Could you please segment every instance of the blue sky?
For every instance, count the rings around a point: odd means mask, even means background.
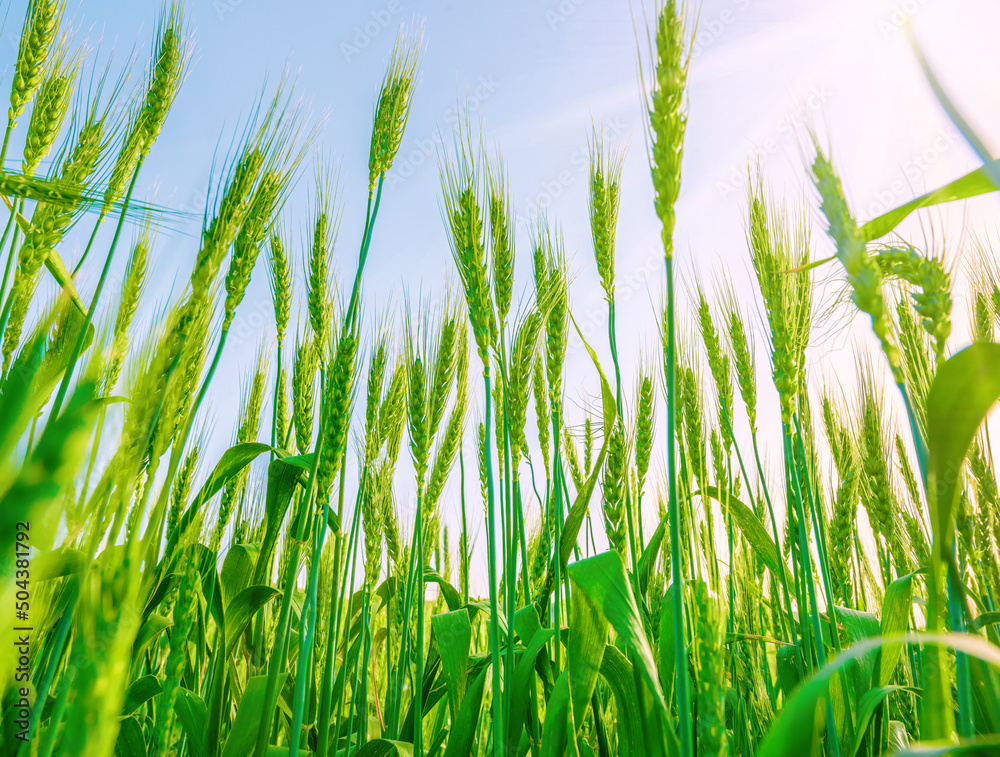
[[[468,107],[489,145],[499,144],[507,163],[520,228],[516,294],[530,285],[528,228],[540,209],[563,229],[573,273],[572,301],[576,319],[604,357],[604,305],[591,252],[587,219],[587,138],[593,122],[627,145],[618,240],[619,316],[624,364],[654,355],[663,266],[645,151],[635,35],[645,36],[642,0],[517,0],[501,3],[397,0],[330,4],[313,0],[189,0],[184,7],[197,41],[190,74],[139,182],[145,197],[200,216],[216,150],[244,120],[266,77],[273,84],[284,70],[296,80],[295,91],[324,124],[315,145],[339,167],[339,207],[344,216],[334,262],[345,279],[352,273],[363,224],[371,114],[382,73],[400,25],[423,24],[425,45],[419,87],[404,141],[384,198],[366,274],[366,309],[373,316],[387,304],[441,293],[447,280],[456,281],[441,217],[436,144],[440,135],[448,139],[458,108]],[[806,181],[807,128],[814,127],[833,152],[858,218],[864,220],[974,168],[974,156],[935,105],[901,29],[909,20],[948,89],[986,139],[997,144],[1000,102],[995,85],[1000,59],[994,36],[1000,10],[985,0],[836,0],[703,0],[690,74],[690,112],[676,240],[683,289],[690,287],[695,271],[709,286],[728,276],[755,323],[759,318],[743,232],[743,181],[748,160],[758,154],[776,192],[816,221],[816,203]],[[225,362],[209,398],[220,452],[230,434],[238,383],[250,368],[260,339],[270,340],[270,299],[262,265],[237,316]],[[67,13],[99,55],[125,61],[136,43],[144,65],[159,3],[83,0]],[[181,286],[197,248],[197,219],[182,233],[160,233],[145,317]],[[809,348],[814,375],[851,383],[854,341],[863,339],[843,308],[828,314],[829,327]],[[960,250],[964,222],[993,224],[997,200],[990,198],[931,215],[907,227],[919,242],[932,220],[936,233]],[[597,387],[585,354],[575,342],[569,357],[569,399],[577,423]],[[295,241],[302,240],[313,168],[307,166],[288,206],[286,225]],[[8,70],[15,51],[22,4],[15,3],[4,29],[4,60]],[[830,266],[818,275],[831,281],[820,304],[824,309],[836,299],[838,271]],[[818,222],[813,235],[816,259],[830,253]],[[300,244],[294,258],[302,271]]]

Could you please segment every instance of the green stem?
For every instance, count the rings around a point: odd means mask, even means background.
[[[322,450],[322,437],[317,443],[316,453],[311,467],[308,491],[306,499],[290,528],[292,538],[288,542],[288,548],[286,577],[272,651],[269,661],[263,708],[254,749],[254,757],[265,757],[270,736],[271,716],[276,704],[277,680],[283,664],[285,643],[290,622],[291,600],[294,593],[300,547],[304,536],[304,527],[309,520],[308,513],[315,499],[318,463]]]
[[[319,509],[315,517],[311,562],[305,602],[300,612],[300,638],[289,740],[289,757],[298,757],[301,735],[307,683],[312,677],[308,661],[312,653],[315,629],[318,575],[325,536],[327,530],[325,520],[326,512],[324,507]]]
[[[423,485],[418,483],[416,520],[415,527],[415,545],[417,565],[415,579],[417,590],[414,598],[416,603],[417,617],[415,648],[415,665],[413,695],[414,728],[413,737],[414,754],[418,757],[423,757],[423,689],[424,667],[423,655],[424,639],[425,589],[424,573],[425,569],[423,551],[424,547],[423,530]]]
[[[0,301],[3,300],[10,274],[13,267],[14,255],[13,247],[7,257],[7,261],[4,270],[2,281],[0,281]],[[0,238],[0,250],[3,250],[6,245],[7,238],[15,219],[15,209],[12,205],[8,221]]]
[[[116,230],[99,279],[84,321],[82,325],[65,371],[60,387],[49,416],[50,420],[57,417],[63,401],[70,385],[76,362],[83,350],[88,327],[93,320],[101,294],[103,290],[125,222],[131,198],[143,161],[140,157],[133,172],[123,203]]]
[[[3,139],[2,146],[0,146],[0,170],[6,171],[5,164],[5,160],[10,140],[15,124],[12,120],[8,120]]]
[[[78,274],[85,262],[92,248],[99,230],[101,227],[106,216],[102,211],[95,223],[83,254],[73,270],[74,277]],[[124,215],[124,207],[123,209],[123,217]]]
[[[811,560],[806,532],[807,525],[800,479],[795,462],[792,443],[792,430],[789,422],[783,421],[784,448],[786,463],[786,475],[790,477],[792,483],[798,523],[799,549],[799,557],[801,564],[802,581],[808,594],[809,606],[811,607],[812,629],[814,636],[814,651],[818,666],[822,669],[826,664],[826,653],[822,633],[822,628],[815,586],[812,577]],[[840,752],[831,705],[828,700],[826,710],[827,728],[829,740],[834,757],[839,757]],[[802,617],[800,608],[800,620],[805,627]]]
[[[282,379],[282,357],[283,347],[282,342],[279,338],[277,348],[277,358],[275,386],[272,407],[271,447],[276,447],[280,445],[284,446],[286,440],[277,438],[278,431],[277,427],[279,390]],[[271,459],[273,460],[275,456],[274,450],[271,451]]]
[[[502,694],[500,681],[499,656],[500,652],[497,589],[496,547],[495,543],[496,527],[494,487],[492,457],[488,450],[491,438],[492,393],[488,364],[483,371],[485,398],[485,442],[487,449],[485,456],[487,484],[487,530],[490,618],[489,624],[492,683],[491,703],[493,712],[492,723],[493,732],[492,736],[494,756],[499,757],[503,752]]]
[[[378,212],[384,181],[384,174],[380,174],[374,199],[374,205],[371,197],[369,197],[362,242],[351,297],[344,322],[345,329],[351,326],[355,317],[359,299],[361,279],[371,242],[375,220]]]
[[[2,335],[4,334],[12,305],[12,299],[13,289],[4,299],[4,304],[2,312],[0,312],[0,341],[2,341]],[[20,229],[15,225],[11,238],[11,242],[8,260],[8,271],[16,256],[16,247]]]
[[[386,730],[390,738],[398,738],[399,721],[402,710],[402,699],[405,674],[409,666],[409,641],[410,621],[417,580],[417,532],[416,527],[411,540],[409,570],[406,582],[403,608],[400,647],[396,668],[395,683],[391,698],[387,702],[389,719]],[[420,582],[422,586],[424,576],[420,575]]]
[[[354,586],[357,566],[357,551],[360,538],[360,525],[361,508],[358,500],[352,519],[347,552],[348,556],[347,562],[351,567],[349,574],[346,570],[336,605],[337,611],[335,630],[337,643],[341,643],[340,633],[341,623],[345,624],[343,638],[345,664],[351,648],[350,635],[352,614],[348,588]],[[346,670],[343,684],[340,688],[336,710],[338,718],[343,714],[346,695]],[[348,706],[349,714],[346,733],[349,741],[353,730],[353,706]],[[338,645],[332,649],[332,659],[336,660]],[[356,697],[356,685],[351,691]],[[338,733],[342,730],[338,724]],[[357,662],[355,657],[355,672]],[[346,608],[346,613],[341,611]]]
[[[560,480],[561,468],[559,421],[560,412],[558,407],[552,407],[551,412],[553,435],[553,458],[552,473],[554,490],[552,511],[553,525],[554,579],[553,626],[556,632],[553,638],[554,652],[554,676],[557,680],[561,671],[561,616],[562,554],[561,543],[562,539],[563,511],[562,503],[563,487]]]
[[[469,578],[468,574],[469,562],[469,553],[465,488],[464,450],[459,448],[460,490],[461,522],[462,538],[461,548],[462,560],[460,566],[464,604],[469,602]]]
[[[320,699],[317,718],[319,722],[318,729],[319,743],[317,757],[325,757],[328,747],[330,723],[332,716],[334,678],[333,674],[336,661],[336,652],[338,648],[342,599],[346,591],[347,574],[341,577],[341,560],[343,548],[342,532],[335,535],[334,554],[334,570],[332,584],[333,592],[327,632],[326,664],[321,685]],[[366,481],[366,470],[363,469],[355,504],[354,521],[351,529],[353,538],[357,531],[356,523],[360,513],[360,498],[364,490]],[[344,476],[342,468],[341,483],[338,493],[338,518],[342,523],[344,494]]]
[[[363,744],[367,742],[368,698],[368,690],[369,686],[368,677],[372,645],[371,626],[373,622],[371,611],[371,577],[366,575],[363,590],[362,619],[360,628],[364,635],[361,667],[360,700],[358,707],[359,726],[360,730],[358,743]],[[353,748],[349,746],[348,757],[353,753]],[[355,700],[359,696],[355,694]]]
[[[676,374],[675,299],[672,258],[668,256],[665,261],[667,288],[667,358],[666,362],[667,418],[667,466],[671,562],[674,608],[673,617],[674,627],[677,706],[679,719],[681,757],[693,757],[691,723],[691,713],[688,689],[687,660],[684,626],[684,611],[681,537],[679,504],[677,495],[676,466],[675,456],[677,403],[676,398]]]
[[[752,443],[759,482],[764,495],[775,546],[782,566],[786,565],[781,557],[781,550],[779,534],[776,523],[774,508],[769,493],[762,465],[756,434],[752,434]],[[792,610],[791,595],[785,571],[781,569],[779,577],[779,583],[784,595],[790,627],[790,631],[794,631],[793,620],[794,616]],[[796,657],[800,677],[804,676],[802,655],[800,650]]]

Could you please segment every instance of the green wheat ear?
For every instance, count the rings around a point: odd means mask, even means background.
[[[118,309],[115,319],[110,361],[103,382],[105,394],[110,394],[119,378],[123,362],[129,352],[129,331],[147,281],[147,266],[151,244],[148,224],[143,230],[134,243],[126,271],[125,279],[121,292]]]
[[[331,259],[339,225],[333,206],[335,190],[329,172],[317,171],[316,185],[309,251],[306,263],[308,272],[307,287],[307,302],[309,319],[317,349],[324,343],[330,333],[332,314],[332,303],[330,294],[331,280]]]
[[[303,339],[299,336],[292,376],[293,423],[294,427],[296,446],[301,454],[306,454],[311,447],[314,422],[314,407],[316,376],[319,365],[319,360],[313,339]]]
[[[3,337],[3,366],[7,369],[20,340],[23,324],[37,287],[42,267],[50,252],[56,248],[79,215],[78,210],[83,195],[97,169],[104,143],[104,122],[107,112],[101,112],[93,105],[84,124],[76,134],[76,141],[64,159],[60,168],[59,182],[66,190],[65,197],[53,198],[53,202],[39,201],[31,220],[32,224],[17,255],[17,267],[5,307],[10,310]]]
[[[516,227],[516,220],[507,180],[507,170],[501,158],[498,154],[495,160],[488,162],[487,167],[492,274],[499,332],[504,333],[511,305],[515,256],[513,231]]]
[[[223,330],[227,330],[231,324],[237,308],[242,301],[249,283],[257,258],[281,201],[283,193],[288,184],[289,174],[280,174],[273,170],[266,170],[262,177],[251,201],[248,213],[235,239],[229,267],[225,280],[226,298],[224,304]]]
[[[637,491],[641,495],[649,468],[649,464],[653,446],[654,436],[654,427],[655,405],[654,383],[651,375],[645,373],[639,378],[636,401],[635,462],[637,481]],[[587,467],[589,471],[590,462],[588,453],[587,460]]]
[[[694,642],[694,656],[697,668],[698,741],[699,747],[698,754],[713,757],[728,757],[729,751],[726,730],[726,666],[724,637],[725,625],[725,612],[722,602],[710,594],[708,587],[703,581],[695,581],[691,586],[695,621]]]
[[[724,351],[705,294],[699,282],[696,286],[698,300],[697,309],[698,325],[707,354],[709,367],[718,393],[720,429],[727,458],[733,444],[733,438],[730,429],[733,420],[734,398],[731,363],[728,353]]]
[[[649,119],[648,123],[652,173],[656,211],[662,226],[662,238],[666,259],[672,259],[674,250],[675,206],[679,195],[684,138],[687,124],[685,96],[691,46],[686,32],[687,16],[686,3],[668,0],[658,5],[654,39],[650,41],[652,68],[649,73],[652,86],[646,102]],[[640,74],[645,81],[646,76],[640,59]]]
[[[550,408],[546,391],[545,372],[545,361],[543,351],[539,350],[534,359],[532,370],[532,387],[538,438],[543,460],[543,465],[547,480],[551,479],[551,459],[550,436],[551,431]]]
[[[290,317],[292,298],[292,271],[283,234],[275,223],[270,230],[269,241],[268,274],[272,295],[278,341],[279,345],[283,345]]]
[[[369,160],[369,198],[374,197],[377,180],[390,170],[400,147],[412,104],[422,45],[422,28],[408,34],[402,30],[396,41],[389,64],[381,85],[374,115]]]
[[[773,201],[758,169],[757,175],[750,180],[749,194],[748,241],[770,328],[774,382],[779,394],[783,424],[790,424],[804,383],[805,370],[805,350],[809,340],[812,324],[812,286],[807,265],[810,245],[808,228],[803,214],[789,215],[785,208]]]
[[[624,150],[606,142],[602,134],[595,129],[590,142],[590,225],[597,267],[606,298],[609,302],[613,301],[615,280],[615,238],[619,209],[621,172],[624,159]]]
[[[238,425],[235,435],[235,444],[243,444],[257,441],[261,422],[261,413],[265,400],[268,371],[266,357],[262,346],[259,350],[255,368],[248,388],[244,390],[238,418]],[[230,483],[223,488],[219,512],[212,537],[212,543],[215,550],[220,545],[224,534],[234,513],[234,504],[242,502],[247,480],[248,470],[244,467]]]
[[[869,258],[865,242],[849,210],[840,180],[833,167],[832,163],[819,147],[818,141],[814,138],[815,157],[812,167],[813,181],[821,199],[821,209],[828,222],[828,233],[837,246],[837,256],[844,267],[852,292],[852,299],[861,311],[870,316],[873,329],[898,383],[902,383],[899,351],[891,336],[890,325],[882,292],[882,272]]]
[[[67,59],[62,51],[57,51],[48,73],[39,87],[36,101],[30,117],[25,144],[22,172],[29,177],[34,174],[43,158],[50,152],[62,127],[67,114],[81,63],[79,52]]]
[[[532,374],[538,349],[539,337],[543,320],[538,310],[532,310],[516,329],[513,341],[508,381],[509,385],[509,394],[508,417],[512,463],[516,465],[522,456],[527,459],[529,455],[525,431],[528,404],[532,391]]]
[[[190,39],[185,30],[180,5],[173,1],[169,6],[165,6],[160,17],[156,34],[156,47],[147,80],[147,88],[137,121],[142,133],[138,140],[138,151],[141,157],[147,156],[162,129],[168,113],[179,91],[191,53]]]
[[[15,64],[8,117],[8,133],[12,130],[37,91],[42,81],[47,60],[53,48],[65,6],[64,0],[31,0],[28,6],[20,40],[17,60]]]
[[[329,491],[335,477],[343,464],[355,387],[358,344],[357,330],[345,330],[335,341],[331,339],[328,376],[322,399],[321,424],[320,432],[323,436],[323,450],[319,461],[320,503],[328,503]]]
[[[553,232],[543,220],[536,230],[533,244],[536,259],[543,261],[536,264],[536,296],[540,307],[546,314],[544,329],[545,333],[545,363],[550,405],[554,416],[559,417],[562,406],[562,383],[569,328],[568,274],[563,239],[560,231]]]
[[[625,496],[627,455],[623,424],[619,421],[615,425],[610,438],[603,480],[603,511],[606,531],[610,547],[619,553],[624,561],[626,557],[627,539],[625,517]]]
[[[479,164],[479,148],[473,145],[471,134],[466,126],[466,131],[457,133],[455,156],[445,160],[441,168],[441,179],[446,220],[452,252],[464,290],[471,325],[485,376],[489,374],[491,352],[497,337],[497,318],[492,298],[487,262],[482,205],[479,197],[483,190]]]

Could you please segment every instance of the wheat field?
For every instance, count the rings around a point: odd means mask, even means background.
[[[192,65],[191,25],[180,3],[167,2],[156,18],[148,61],[118,80],[66,40],[65,0],[30,0],[10,74],[10,104],[2,147],[0,266],[0,649],[0,745],[17,757],[292,757],[639,756],[1000,755],[1000,503],[990,441],[991,412],[1000,395],[1000,265],[986,241],[963,271],[895,231],[908,216],[1000,189],[1000,166],[921,58],[940,107],[982,161],[977,170],[869,220],[851,211],[829,146],[813,136],[805,167],[812,185],[806,213],[773,191],[763,161],[745,173],[745,255],[764,306],[760,319],[724,282],[677,295],[688,252],[674,247],[688,111],[687,84],[696,9],[665,0],[639,26],[637,47],[652,197],[661,235],[665,298],[646,330],[659,336],[655,356],[622,366],[616,309],[616,241],[625,147],[595,128],[589,148],[589,253],[606,301],[606,329],[585,341],[573,313],[572,276],[558,219],[541,216],[521,240],[505,161],[466,117],[439,158],[441,215],[453,257],[453,289],[373,313],[365,308],[365,263],[385,253],[373,236],[420,80],[422,33],[401,30],[373,101],[367,181],[341,184],[312,149],[316,133],[286,80],[266,87],[229,147],[221,150],[191,266],[173,271],[182,283],[149,324],[137,318],[172,210],[140,199],[143,170]],[[807,379],[806,348],[818,333],[817,276],[836,277],[846,294],[839,306],[864,322],[879,350],[857,351],[857,389]],[[253,274],[269,279],[274,338],[249,357],[227,340]],[[249,365],[235,417],[215,417],[206,396],[220,365]],[[340,223],[362,229],[351,275],[334,276],[333,247]],[[292,187],[309,183],[308,233],[289,233]],[[818,260],[807,213],[821,217],[836,255]],[[367,193],[365,218],[341,217],[338,201],[343,191]],[[589,377],[565,370],[571,338],[587,347]],[[210,424],[231,429],[231,444],[219,455],[206,443]],[[600,387],[588,408],[566,400],[579,380]],[[515,256],[529,256],[531,280],[515,280]],[[774,395],[780,424],[765,419],[762,398]],[[109,271],[125,266],[121,286],[109,286]]]

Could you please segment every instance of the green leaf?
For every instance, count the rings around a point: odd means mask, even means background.
[[[780,553],[770,535],[753,510],[729,493],[723,501],[718,487],[705,487],[703,493],[721,503],[727,514],[731,514],[734,522],[740,529],[753,551],[775,577],[782,580],[780,571],[784,570],[784,578],[790,586],[794,583],[791,573],[781,559]]]
[[[979,630],[986,626],[993,624],[1000,624],[1000,612],[996,611],[992,611],[990,612],[985,612],[978,615],[973,622],[973,630]]]
[[[237,713],[222,753],[222,757],[247,757],[252,754],[255,745],[259,723],[263,712],[267,675],[262,675],[249,678],[238,708]],[[288,673],[280,673],[278,679],[277,690],[281,690]]]
[[[455,717],[464,699],[467,679],[467,668],[472,636],[472,626],[467,609],[461,609],[456,611],[432,616],[431,621],[433,632],[436,638],[442,665],[442,673],[447,686],[452,717]]]
[[[881,623],[874,614],[837,606],[836,610],[839,627],[846,634],[849,647],[862,641],[880,636]],[[846,672],[853,683],[854,689],[859,694],[870,688],[878,676],[878,651],[873,651],[851,662],[847,667]],[[829,625],[824,623],[823,628],[825,633],[829,631]],[[828,645],[832,644],[832,639],[826,638]]]
[[[672,692],[674,688],[676,661],[676,654],[674,628],[674,586],[672,582],[667,588],[661,601],[660,610],[660,632],[658,648],[659,660],[659,679],[664,692]]]
[[[220,580],[223,592],[223,597],[228,604],[241,592],[249,586],[253,571],[260,549],[254,544],[235,544],[229,550],[224,561],[220,576]]]
[[[49,420],[37,442],[4,496],[0,496],[0,556],[0,572],[4,572],[2,561],[12,554],[18,522],[32,520],[42,515],[41,509],[56,499],[66,489],[71,489],[76,475],[88,447],[99,405],[93,401],[94,385],[85,381],[75,392],[62,414],[57,418]],[[5,475],[0,481],[0,494],[10,479]]]
[[[425,569],[424,578],[425,583],[430,582],[438,584],[450,611],[458,611],[463,605],[461,593],[439,574],[435,571],[430,569]]]
[[[523,726],[529,703],[529,698],[535,690],[531,683],[538,655],[555,633],[555,629],[543,629],[539,628],[534,634],[517,663],[514,670],[512,689],[512,696],[508,722],[508,744],[517,744]]]
[[[640,593],[644,593],[648,586],[649,577],[656,562],[667,528],[667,517],[665,516],[659,523],[649,539],[639,558],[637,573]]]
[[[114,751],[116,757],[146,757],[147,753],[141,727],[135,717],[126,717],[121,723]]]
[[[170,620],[162,616],[155,614],[151,614],[146,620],[140,628],[133,644],[132,656],[134,660],[140,657],[148,646],[152,643],[159,634],[172,625]]]
[[[88,309],[76,289],[71,276],[65,264],[55,249],[51,247],[46,254],[44,261],[45,265],[63,290],[76,307],[78,312],[85,316]],[[15,210],[14,205],[8,197],[4,195],[2,199],[5,204],[14,214],[17,225],[27,237],[33,230],[31,222],[20,213]],[[91,324],[91,334],[93,328]]]
[[[230,602],[225,611],[225,622],[226,656],[230,655],[237,644],[244,631],[256,613],[272,599],[281,594],[278,590],[269,586],[258,585],[248,587],[242,591]]]
[[[207,723],[207,708],[205,702],[196,694],[184,688],[180,688],[174,704],[174,709],[182,728],[187,736],[189,749],[191,757],[208,757],[208,746],[206,741]]]
[[[171,553],[178,539],[182,536],[204,504],[208,501],[262,453],[274,451],[280,454],[285,454],[280,450],[269,445],[255,442],[238,443],[227,450],[222,456],[209,477],[189,506],[181,516],[174,534],[167,548],[167,554]]]
[[[458,713],[458,717],[454,719],[447,746],[444,753],[444,757],[465,757],[472,754],[472,744],[479,727],[481,706],[487,675],[490,669],[489,665],[484,665],[467,690],[461,706]]]
[[[864,741],[869,722],[878,708],[894,691],[916,691],[907,687],[890,685],[870,689],[863,694],[858,702],[856,730],[856,736],[851,755],[857,755]]]
[[[603,428],[605,440],[611,435],[617,415],[617,406],[615,395],[610,386],[596,353],[586,340],[571,313],[570,316],[573,324],[599,375],[600,380],[603,410]],[[600,467],[599,463],[594,467]]]
[[[776,652],[776,670],[780,687],[786,698],[793,693],[801,682],[801,676],[797,660],[799,652],[799,645],[781,646]]]
[[[791,642],[785,641],[762,635],[741,633],[727,633],[725,636],[725,644],[744,642],[760,642],[772,644],[779,646],[796,646]]]
[[[616,552],[608,552],[574,563],[569,570],[569,576],[574,588],[574,593],[581,592],[589,596],[591,604],[601,612],[615,630],[621,642],[630,647],[634,666],[647,687],[652,699],[652,709],[660,723],[647,723],[644,733],[673,732],[670,728],[663,726],[667,719],[666,707],[655,664],[653,653],[645,634],[637,605],[621,559]],[[650,748],[668,750],[667,744],[659,745],[649,744]]]
[[[884,637],[894,637],[904,634],[908,630],[912,604],[913,591],[912,584],[913,577],[923,571],[919,571],[901,577],[892,582],[886,590],[883,602],[880,635]],[[879,652],[878,678],[872,682],[873,688],[883,688],[889,686],[897,668],[903,647],[902,643],[892,643],[883,647]]]
[[[170,556],[175,550],[178,542],[206,503],[240,472],[265,451],[274,451],[279,457],[270,464],[273,465],[288,454],[284,451],[262,443],[251,442],[236,444],[224,453],[200,491],[178,520],[178,524],[167,544],[165,554]],[[270,471],[269,467],[268,500],[265,504],[265,517],[271,496]],[[253,583],[258,584],[264,581],[255,573]]]
[[[298,463],[301,458],[276,458],[269,463],[264,514],[264,532],[252,580],[253,584],[263,584],[269,581],[273,555],[281,526],[296,488],[305,478],[305,470]]]
[[[991,343],[976,343],[959,352],[940,365],[927,397],[927,419],[928,453],[927,484],[934,541],[938,558],[949,553],[954,533],[955,516],[954,507],[962,479],[961,472],[966,457],[978,430],[990,410],[1000,397],[1000,345]]]
[[[156,676],[150,674],[137,679],[126,690],[121,716],[126,717],[131,715],[140,707],[155,696],[162,692],[162,687]]]
[[[67,547],[63,547],[38,554],[34,559],[32,565],[32,578],[38,582],[80,573],[89,561],[84,553],[78,550]]]
[[[990,177],[990,172],[1000,170],[1000,159],[994,159],[987,164],[940,188],[922,195],[913,200],[867,222],[860,228],[860,232],[865,241],[873,241],[887,235],[909,215],[916,210],[934,205],[965,199],[989,193],[996,189]]]
[[[823,731],[825,720],[820,706],[827,696],[831,678],[850,663],[872,653],[887,644],[902,643],[919,643],[954,649],[980,659],[996,667],[1000,667],[1000,650],[977,637],[961,634],[912,634],[904,637],[874,638],[865,640],[845,650],[804,682],[787,702],[762,743],[755,757],[797,757],[812,753],[814,741]]]
[[[567,740],[567,732],[570,704],[570,690],[567,672],[563,672],[558,678],[547,703],[545,718],[543,726],[540,757],[564,757]]]
[[[575,730],[570,736],[575,738],[583,724],[585,714],[597,682],[608,636],[609,622],[593,593],[585,591],[573,591],[570,600],[569,633],[567,644],[567,657],[571,704],[570,713]]]
[[[949,118],[984,163],[982,169],[989,178],[994,188],[1000,189],[1000,164],[993,160],[989,149],[958,109],[938,79],[912,33],[908,33],[912,48],[916,54],[926,78],[943,110],[947,113]]]
[[[892,757],[996,757],[1000,748],[1000,736],[994,735],[987,735],[957,744],[950,742],[917,742],[904,749],[893,753]]]
[[[260,455],[274,449],[270,445],[256,442],[247,442],[234,445],[223,454],[213,471],[193,501],[197,503],[204,503],[208,501],[238,474]]]
[[[638,757],[644,744],[644,740],[640,712],[640,707],[636,693],[633,666],[617,648],[607,644],[605,648],[601,666],[601,674],[607,683],[616,701],[618,717],[616,719],[620,747],[624,746],[623,753],[627,756],[632,755]]]
[[[408,743],[395,741],[384,739],[376,739],[366,743],[360,750],[355,753],[357,757],[389,757],[389,755],[397,755],[400,757],[412,757],[412,745]]]
[[[41,367],[46,342],[43,329],[39,329],[16,355],[6,377],[0,377],[0,435],[0,463],[7,460],[37,409],[34,389],[36,377]]]

